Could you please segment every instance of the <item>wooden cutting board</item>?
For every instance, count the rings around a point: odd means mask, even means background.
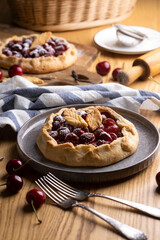
[[[78,58],[75,64],[68,68],[64,70],[46,74],[25,74],[23,75],[24,77],[28,75],[40,78],[46,82],[42,85],[56,85],[61,84],[65,85],[65,84],[69,85],[82,84],[95,84],[102,83],[102,79],[101,76],[96,73],[91,72],[86,70],[88,69],[88,68],[95,59],[97,57],[98,51],[96,48],[90,46],[74,43],[74,46],[75,44],[77,50]],[[34,33],[33,31],[28,30],[21,28],[9,25],[4,24],[0,24],[0,41],[2,41],[11,36],[16,35],[20,36],[23,35],[28,35]],[[74,80],[76,79],[72,77],[72,71],[74,70],[78,76],[78,81]],[[8,78],[8,72],[7,70],[3,70],[3,75]]]

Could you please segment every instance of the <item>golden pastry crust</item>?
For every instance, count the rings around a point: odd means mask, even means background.
[[[93,106],[78,110],[86,110],[90,112],[97,109],[101,112],[108,112],[115,119],[117,124],[121,130],[122,136],[118,138],[109,144],[103,144],[99,146],[95,147],[95,146],[91,144],[85,145],[86,144],[81,144],[74,146],[71,142],[67,142],[62,144],[58,144],[57,141],[50,136],[49,133],[52,129],[52,123],[54,117],[63,113],[67,109],[65,108],[61,109],[57,114],[51,113],[49,117],[46,120],[44,124],[41,129],[37,139],[37,144],[40,150],[45,157],[50,160],[56,162],[66,165],[75,167],[80,166],[89,166],[100,167],[110,165],[119,161],[129,156],[135,152],[138,146],[139,138],[137,131],[134,125],[123,117],[110,108],[103,106]],[[71,110],[72,112],[79,111],[73,108]]]
[[[7,45],[10,41],[21,40],[24,38],[37,37],[37,38],[41,35],[37,34],[30,34],[32,35],[14,36],[5,40],[0,46],[0,66],[4,68],[8,68],[13,65],[16,64],[20,65],[23,69],[23,72],[28,73],[47,73],[65,69],[66,68],[67,68],[76,62],[77,58],[77,54],[76,49],[74,45],[69,43],[63,38],[57,37],[53,35],[52,34],[52,38],[57,38],[62,40],[66,44],[67,44],[68,48],[63,54],[56,57],[52,56],[45,57],[43,56],[34,58],[28,57],[30,58],[19,58],[15,56],[7,56],[1,52],[3,51],[3,50]]]

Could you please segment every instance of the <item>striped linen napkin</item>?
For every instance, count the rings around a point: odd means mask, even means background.
[[[141,90],[135,90],[117,83],[112,83],[89,85],[61,86],[52,86],[40,87],[30,82],[26,79],[19,76],[15,76],[9,80],[0,84],[0,126],[1,128],[7,125],[10,125],[14,131],[18,132],[22,125],[28,120],[38,114],[55,107],[64,106],[75,104],[104,104],[110,106],[114,106],[131,110],[137,112],[141,109],[147,109],[156,111],[160,109],[160,94],[152,92]]]

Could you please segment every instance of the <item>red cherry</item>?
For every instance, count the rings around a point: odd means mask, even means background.
[[[114,120],[111,118],[106,118],[105,120],[104,118],[103,125],[106,127],[116,124]]]
[[[105,61],[101,62],[99,62],[96,66],[96,70],[98,74],[101,74],[99,75],[104,76],[108,74],[110,70],[110,66],[109,62]]]
[[[111,118],[111,116],[109,112],[102,112],[102,115],[105,115],[107,118]]]
[[[117,137],[116,133],[112,132],[110,132],[110,135],[112,139],[112,141],[117,139]]]
[[[23,70],[20,66],[15,64],[16,65],[12,65],[9,69],[8,72],[10,77],[12,77],[16,75],[23,75]]]
[[[100,134],[98,138],[100,140],[104,140],[110,143],[112,142],[112,139],[109,133],[105,132],[104,132],[100,133]]]
[[[63,53],[67,48],[67,46],[63,44],[61,45],[57,45],[55,48],[55,52],[56,50],[55,55],[57,56],[63,54]]]
[[[39,221],[39,223],[43,222],[38,218],[36,209],[40,207],[46,200],[46,196],[44,192],[38,189],[33,189],[31,190],[27,193],[26,198],[27,202],[31,205],[34,211],[38,221]]]
[[[88,114],[85,112],[81,114],[81,117],[85,120]]]
[[[74,133],[69,133],[68,135],[67,133],[65,140],[66,142],[70,142],[74,145],[80,144],[79,143],[79,137]]]
[[[12,51],[10,49],[6,48],[5,48],[2,53],[7,56],[12,56]]]
[[[97,142],[97,146],[99,146],[105,144],[110,144],[110,141],[103,140],[99,139]]]
[[[75,128],[73,131],[73,133],[77,135],[79,137],[85,132],[80,128]]]
[[[120,71],[122,71],[122,69],[121,68],[117,68],[113,70],[112,75],[113,78],[116,82],[117,80],[117,76]]]
[[[58,132],[56,131],[51,131],[49,134],[52,138],[57,139],[58,139]]]
[[[62,124],[61,125],[65,122],[65,118],[61,115],[58,115],[54,117],[54,121],[58,121]]]
[[[107,118],[105,114],[101,114],[102,118],[102,122]]]
[[[29,159],[23,163],[22,162],[20,159],[12,159],[9,161],[8,162],[6,166],[6,171],[10,174],[16,174],[14,173],[21,175],[23,173],[24,167],[24,166],[30,162],[32,160],[30,159]]]
[[[82,127],[82,130],[85,132],[89,132],[89,128],[87,127]]]
[[[64,127],[68,128],[71,133],[74,129],[74,126],[71,125],[66,122],[64,123]],[[63,125],[62,124],[62,126],[63,126]]]
[[[65,127],[61,127],[58,131],[58,137],[60,141],[66,140],[65,139],[67,134],[71,133],[70,132],[69,128]]]
[[[98,128],[94,133],[94,134],[96,138],[97,140],[99,136],[102,132],[104,132],[102,128]]]
[[[160,173],[159,171],[156,175],[156,181],[158,186],[160,187]]]
[[[9,175],[7,179],[7,183],[5,184],[7,184],[7,188],[10,192],[15,193],[16,193],[22,188],[23,184],[23,179],[19,176],[14,174],[10,174],[12,175]]]
[[[80,136],[80,140],[82,144],[87,144],[91,143],[95,141],[95,137],[93,133],[90,133],[86,132],[84,133]]]
[[[58,121],[53,121],[52,126],[52,130],[57,130],[61,127],[61,123]]]
[[[119,130],[120,130],[117,124],[113,124],[115,125],[111,125],[106,128],[105,129],[106,132],[111,133],[111,132],[117,134],[118,134]]]
[[[19,51],[19,53],[22,49],[22,45],[18,43],[17,43],[13,45],[12,49],[15,51]]]
[[[32,200],[35,208],[39,208],[45,201],[46,200],[46,196],[44,192],[38,189],[33,189],[29,191],[26,196],[26,199],[29,204],[31,204]]]
[[[39,52],[34,50],[30,52],[29,55],[31,58],[36,58],[40,57],[39,53],[37,53]]]
[[[3,75],[2,70],[0,70],[0,79],[1,79]]]
[[[23,165],[22,161],[18,159],[12,159],[9,161],[8,162],[6,166],[6,171],[10,174],[21,173],[22,169],[22,165]]]

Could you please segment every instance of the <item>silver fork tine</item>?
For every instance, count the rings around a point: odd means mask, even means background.
[[[72,199],[70,199],[63,194],[59,192],[54,191],[44,180],[45,179],[41,178],[36,181],[35,181],[37,185],[42,189],[40,190],[43,190],[50,199],[59,206],[64,209],[73,208],[71,207],[78,206],[78,204],[76,205],[76,201]]]
[[[48,197],[52,199],[56,204],[59,204],[59,198],[58,198],[59,196],[62,201],[66,199],[65,198],[60,196],[61,195],[57,194],[57,192],[52,189],[49,185],[47,185],[43,178],[41,178],[36,181],[35,182],[45,193]]]
[[[52,178],[52,183],[54,180],[54,184],[56,184],[56,186],[63,190],[65,189],[66,190],[70,192],[71,190],[71,192],[76,194],[77,193],[77,189],[73,188],[73,187],[68,185],[59,179],[51,173],[48,173],[47,175],[51,180]],[[58,186],[57,184],[58,182]]]
[[[77,192],[76,192],[71,189],[71,190],[67,188],[67,190],[64,185],[64,189],[59,182],[58,184],[56,180],[51,178],[52,177],[44,176],[45,181],[47,182],[56,189],[61,192],[65,193],[67,196],[75,198],[74,197],[76,196]]]
[[[49,198],[53,200],[53,202],[64,209],[66,209],[74,207],[80,207],[92,213],[100,218],[109,224],[114,228],[120,233],[128,239],[133,240],[145,240],[148,238],[147,237],[143,232],[139,230],[122,223],[106,215],[99,212],[94,209],[79,203],[77,201],[67,197],[65,194],[58,192],[57,192],[50,187],[45,181],[45,179],[41,178],[34,182],[44,191]]]

